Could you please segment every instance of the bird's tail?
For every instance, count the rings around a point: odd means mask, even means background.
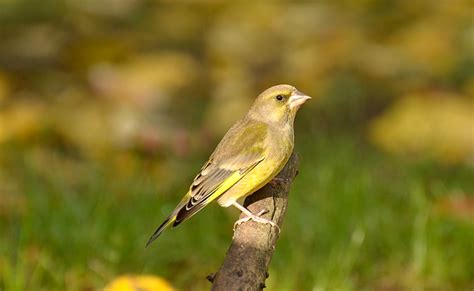
[[[166,219],[156,230],[150,238],[147,243],[146,246],[147,247],[156,239],[157,239],[162,232],[172,224],[176,219],[176,215],[172,215]]]

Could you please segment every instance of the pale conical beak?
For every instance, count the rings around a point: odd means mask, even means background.
[[[308,100],[312,98],[298,91],[296,91],[290,96],[289,101],[289,105],[291,109],[300,106]]]

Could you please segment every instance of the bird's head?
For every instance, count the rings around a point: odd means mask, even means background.
[[[250,116],[269,123],[278,124],[285,125],[283,124],[293,123],[296,113],[302,104],[312,98],[297,90],[295,87],[288,85],[278,85],[269,88],[261,93],[257,98],[250,111]]]

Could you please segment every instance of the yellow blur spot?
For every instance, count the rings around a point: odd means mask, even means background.
[[[167,281],[159,277],[150,275],[132,276],[134,275],[127,275],[119,277],[108,284],[104,289],[104,291],[171,291],[175,290]]]
[[[20,102],[15,106],[4,110],[0,110],[0,143],[4,142],[11,139],[26,140],[39,132],[46,122],[45,111],[45,107],[37,103],[36,102],[24,102]]]
[[[390,152],[400,154],[422,155],[434,158],[444,162],[453,163],[471,162],[474,155],[474,99],[449,93],[435,92],[424,92],[426,93],[410,94],[400,99],[386,112],[373,121],[371,128],[371,137],[373,142]]]

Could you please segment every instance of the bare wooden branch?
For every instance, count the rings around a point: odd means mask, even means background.
[[[258,223],[251,221],[241,223],[234,232],[233,239],[223,263],[218,272],[207,277],[213,284],[211,290],[217,291],[250,290],[262,290],[265,286],[265,281],[268,276],[268,269],[275,247],[276,242],[279,236],[279,230],[268,224]],[[262,217],[270,219],[281,227],[288,203],[288,195],[291,184],[297,174],[298,162],[297,154],[293,153],[287,164],[281,172],[271,182],[255,193],[246,199],[244,205],[255,214],[264,209],[269,211]],[[246,217],[242,213],[241,218]]]

